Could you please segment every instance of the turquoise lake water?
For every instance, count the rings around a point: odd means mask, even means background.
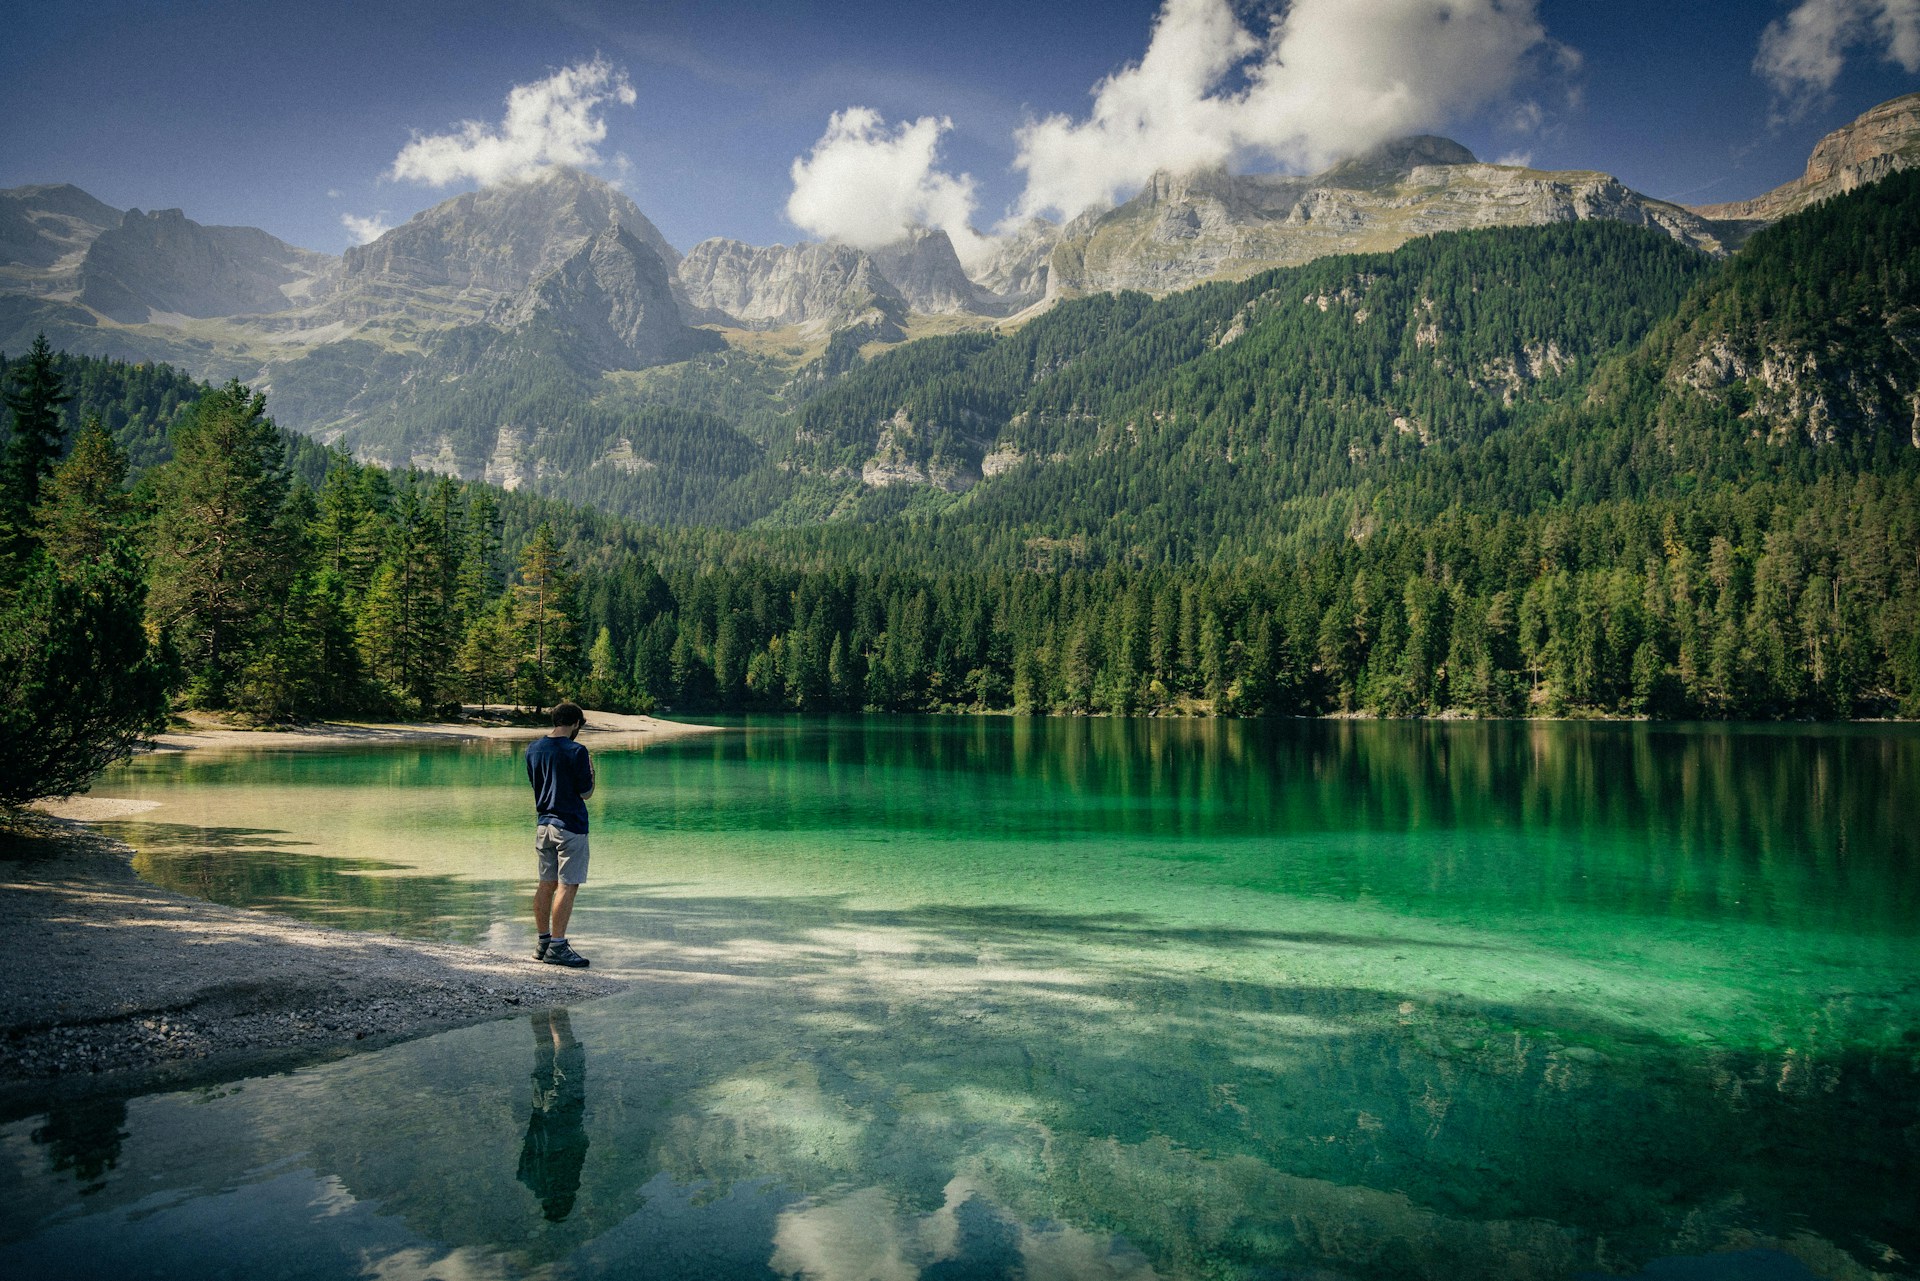
[[[853,718],[753,720],[642,750],[599,748],[591,876],[569,933],[596,964],[634,977],[631,991],[555,1014],[522,1015],[289,1073],[180,1092],[67,1102],[0,1128],[0,1272],[50,1276],[823,1278],[1769,1278],[1915,1276],[1920,1245],[1920,733],[1910,728]],[[136,848],[142,874],[185,892],[349,926],[519,950],[530,944],[531,821],[517,744],[150,755],[108,774],[93,794],[160,802],[110,830]]]

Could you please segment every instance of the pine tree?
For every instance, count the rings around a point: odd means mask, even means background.
[[[511,691],[517,645],[514,603],[512,596],[502,594],[490,608],[477,613],[470,621],[457,658],[459,672],[465,684],[467,694],[475,704],[484,707],[507,695]]]
[[[457,495],[437,490],[425,498],[409,485],[399,491],[381,525],[385,535],[381,559],[358,605],[357,620],[366,665],[399,702],[415,712],[429,712],[455,696],[455,656],[466,639],[465,604],[459,586],[459,558],[455,544],[459,531]]]
[[[522,556],[518,581],[513,590],[523,689],[533,706],[549,706],[558,688],[571,682],[576,676],[580,624],[576,608],[576,583],[550,523],[542,522]]]
[[[102,768],[129,757],[145,736],[163,727],[174,667],[166,642],[150,643],[143,622],[145,590],[139,559],[125,540],[115,540],[101,559],[63,575],[37,547],[17,580],[0,586],[0,670],[8,675],[0,684],[0,808],[20,806],[41,796],[66,796],[85,789]]]
[[[175,458],[158,476],[151,605],[154,621],[176,635],[189,676],[188,698],[197,705],[222,708],[231,704],[234,678],[252,660],[251,648],[262,633],[261,618],[293,582],[296,550],[288,547],[279,518],[289,482],[281,436],[266,415],[264,397],[234,382],[203,397],[173,437]]]
[[[320,565],[334,574],[349,604],[356,605],[370,587],[391,533],[387,514],[391,501],[391,486],[383,470],[356,465],[345,452],[333,452],[318,497],[318,507],[313,536]]]
[[[80,567],[102,560],[113,540],[127,535],[131,530],[133,503],[125,489],[127,458],[95,416],[89,416],[68,458],[55,469],[33,514],[40,538],[54,564],[70,575]]]
[[[616,711],[625,711],[632,702],[621,675],[610,628],[602,624],[588,652],[586,682],[583,695],[591,706]]]
[[[39,502],[42,483],[52,472],[62,447],[61,407],[70,400],[44,333],[35,339],[25,360],[13,370],[12,385],[5,391],[4,402],[12,417],[12,429],[0,474],[0,539],[11,560],[18,560],[31,553],[32,511]]]

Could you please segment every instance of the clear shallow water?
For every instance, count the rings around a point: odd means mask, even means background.
[[[570,933],[598,963],[642,972],[632,992],[551,1017],[518,1017],[299,1072],[206,1090],[64,1105],[0,1129],[0,1269],[109,1275],[387,1276],[1230,1277],[1901,1276],[1920,1258],[1920,738],[1913,730],[993,720],[752,721],[715,736],[600,754],[593,872]],[[154,880],[211,897],[357,926],[523,947],[530,828],[517,747],[481,746],[144,757],[95,791],[162,802],[116,830]]]

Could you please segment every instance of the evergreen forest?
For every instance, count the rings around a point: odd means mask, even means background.
[[[1013,330],[923,339],[865,357],[849,342],[783,383],[761,362],[704,356],[634,387],[590,392],[536,358],[409,410],[427,431],[467,431],[514,416],[552,424],[553,473],[516,490],[364,462],[273,426],[270,398],[241,385],[206,386],[162,365],[132,365],[35,349],[0,361],[7,399],[0,575],[8,737],[47,733],[49,703],[86,703],[109,758],[178,707],[223,709],[265,721],[428,713],[462,703],[545,705],[565,695],[608,710],[989,711],[1125,714],[1830,718],[1920,715],[1920,174],[1901,174],[1783,221],[1717,264],[1649,230],[1598,222],[1437,235],[1388,254],[1333,258],[1160,299],[1125,293],[1069,301]],[[595,461],[616,437],[645,467]]]

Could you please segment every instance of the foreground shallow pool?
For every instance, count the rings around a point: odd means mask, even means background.
[[[570,934],[597,965],[634,975],[631,992],[567,1011],[508,1019],[293,1073],[189,1092],[65,1102],[0,1128],[0,1266],[11,1275],[822,1277],[1801,1277],[1913,1276],[1920,1239],[1920,734],[1906,727],[1780,727],[860,718],[748,721],[711,736],[597,754],[593,868]],[[521,949],[529,943],[530,812],[516,745],[150,755],[105,777],[94,794],[160,802],[111,830],[134,846],[143,875],[194,894],[351,926]]]

